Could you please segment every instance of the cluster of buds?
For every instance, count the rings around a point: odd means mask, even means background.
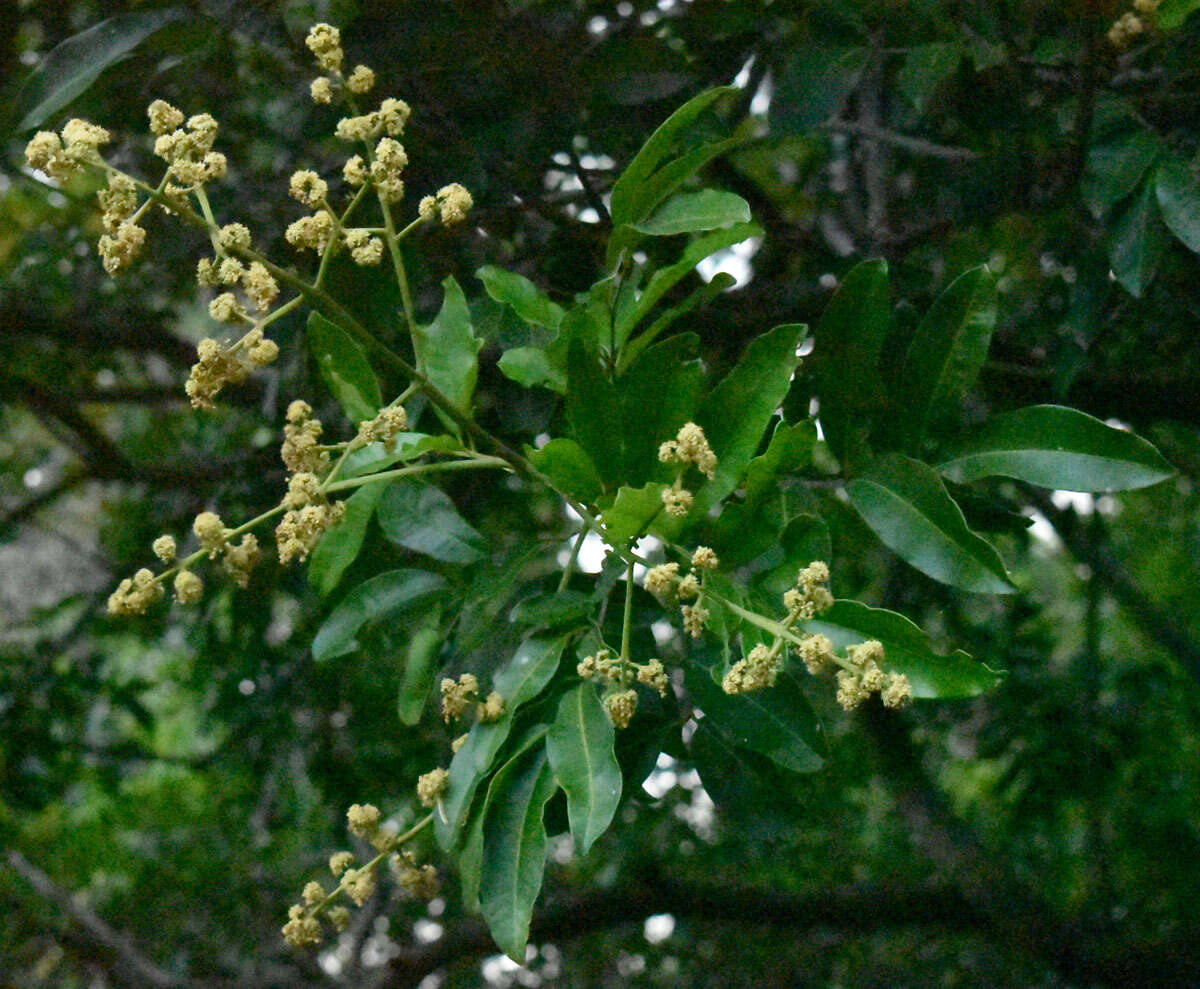
[[[670,682],[662,662],[656,658],[644,664],[639,664],[628,658],[616,657],[607,649],[600,649],[594,654],[584,656],[577,665],[577,673],[581,678],[598,682],[606,688],[601,704],[615,728],[622,729],[628,726],[636,711],[638,697],[632,685],[636,682],[654,690],[661,696],[665,696],[670,687]]]
[[[212,150],[218,130],[217,120],[207,113],[196,114],[184,120],[184,113],[162,100],[155,100],[148,108],[151,131],[157,135],[154,150],[156,155],[167,163],[169,181],[162,191],[169,197],[177,197],[192,189],[225,176],[227,166],[225,155]]]
[[[1115,48],[1125,48],[1146,31],[1149,23],[1152,23],[1158,12],[1160,0],[1134,0],[1131,10],[1124,12],[1110,27],[1106,37]]]
[[[411,852],[398,849],[399,835],[394,829],[382,824],[380,810],[372,804],[353,804],[347,813],[350,831],[371,844],[378,854],[360,867],[351,851],[338,851],[329,858],[329,870],[337,884],[330,890],[318,881],[311,881],[303,887],[300,902],[289,907],[287,923],[281,928],[285,941],[295,947],[316,946],[323,941],[322,918],[336,934],[347,929],[351,916],[347,907],[332,904],[342,893],[360,908],[377,890],[379,866],[387,859],[398,885],[415,898],[432,899],[439,890],[438,875],[431,865],[418,866]]]
[[[421,219],[429,223],[438,220],[445,226],[452,226],[464,221],[469,211],[474,205],[473,198],[468,190],[459,183],[452,183],[439,189],[435,195],[422,197],[418,205],[418,212]]]
[[[280,564],[287,565],[295,559],[305,560],[323,534],[342,520],[345,514],[345,502],[329,502],[316,474],[309,472],[297,472],[290,477],[287,492],[282,502],[286,510],[275,531]]]
[[[288,470],[294,472],[322,473],[329,468],[329,453],[321,447],[319,442],[323,432],[322,423],[312,415],[313,410],[310,405],[302,400],[295,400],[289,404],[286,414],[286,423],[284,427],[284,439],[281,449],[281,457]]]
[[[87,166],[100,164],[99,148],[112,141],[110,133],[106,129],[77,118],[69,121],[64,127],[60,135],[51,131],[38,131],[25,148],[26,159],[30,166],[61,182],[67,181]]]
[[[330,104],[335,88],[341,86],[353,94],[360,95],[369,92],[375,84],[375,73],[365,65],[357,65],[347,77],[342,74],[344,56],[339,29],[326,23],[318,23],[311,28],[306,38],[306,45],[313,54],[319,69],[328,75],[316,78],[311,85],[311,95],[315,103]]]
[[[676,437],[661,444],[658,453],[660,462],[679,465],[679,469],[673,485],[663,491],[662,496],[665,508],[669,515],[682,518],[690,512],[694,500],[692,492],[683,485],[683,477],[689,465],[695,466],[697,470],[710,480],[714,477],[718,461],[710,446],[702,428],[693,422],[688,422],[681,427]]]
[[[251,571],[261,558],[261,552],[257,538],[253,533],[244,533],[239,544],[232,543],[232,531],[226,527],[218,515],[212,512],[203,512],[193,521],[193,531],[199,542],[202,550],[206,551],[212,560],[221,559],[223,568],[239,587],[245,588],[248,584]]]
[[[211,409],[215,407],[215,398],[228,385],[236,385],[246,379],[253,370],[267,366],[277,359],[279,352],[278,345],[265,337],[261,328],[256,325],[229,347],[214,338],[204,338],[197,345],[197,361],[190,370],[185,389],[193,407],[200,409]],[[244,314],[231,294],[224,294],[215,298],[209,312],[216,318],[233,321]]]
[[[847,648],[846,664],[851,668],[839,670],[837,674],[837,701],[847,711],[853,710],[875,693],[879,694],[884,706],[891,708],[902,708],[911,701],[913,694],[911,685],[906,675],[883,671],[881,666],[884,656],[882,644],[874,639]]]
[[[503,697],[496,691],[491,691],[484,700],[479,700],[479,683],[474,674],[464,673],[457,679],[445,678],[441,681],[440,688],[442,700],[441,705],[444,722],[448,724],[454,720],[464,718],[473,710],[478,722],[489,723],[499,720],[504,715],[505,705]]]
[[[664,604],[674,601],[680,601],[684,628],[692,638],[701,638],[711,614],[703,604],[703,573],[718,568],[720,560],[710,547],[700,546],[694,552],[691,559],[691,572],[681,576],[678,563],[670,562],[648,568],[644,578],[644,588]]]
[[[357,442],[364,444],[375,442],[381,442],[387,451],[392,452],[395,448],[398,434],[408,430],[407,414],[403,406],[392,405],[382,409],[374,420],[360,422]]]

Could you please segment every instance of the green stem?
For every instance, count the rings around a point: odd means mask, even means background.
[[[358,871],[369,871],[373,870],[390,855],[395,854],[396,850],[430,825],[434,819],[431,813],[424,818],[407,831],[397,837],[393,847],[385,851],[380,852]],[[340,895],[345,892],[344,878],[336,888],[329,893],[320,901],[311,907],[311,915],[315,916],[324,909]]]
[[[557,590],[561,592],[566,589],[577,565],[579,555],[585,539],[591,528],[589,524],[585,522],[584,526],[580,529],[561,577]]]
[[[626,578],[625,605],[623,620],[621,650],[621,659],[628,672],[631,665],[630,650],[633,606],[633,595],[634,581],[633,564],[631,561],[627,568]]]
[[[423,474],[463,470],[509,468],[509,464],[503,458],[480,456],[473,459],[422,464],[339,481],[329,485],[325,490],[330,493],[362,486],[373,482]]]

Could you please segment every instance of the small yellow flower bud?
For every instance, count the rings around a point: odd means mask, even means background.
[[[424,807],[433,807],[446,788],[448,777],[448,773],[444,768],[438,767],[419,777],[416,788],[418,799]]]
[[[168,534],[164,534],[155,539],[152,545],[152,551],[158,559],[165,563],[170,563],[175,560],[177,549],[174,537]]]
[[[354,803],[347,812],[347,818],[351,832],[359,837],[368,838],[373,835],[379,824],[381,815],[379,809],[371,804],[362,805]]]
[[[192,604],[199,600],[203,593],[203,583],[200,578],[190,571],[182,570],[176,576],[174,582],[175,599],[181,604]]]

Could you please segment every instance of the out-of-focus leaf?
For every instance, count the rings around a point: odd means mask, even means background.
[[[1176,156],[1165,161],[1158,169],[1155,181],[1155,192],[1162,218],[1168,229],[1193,252],[1200,253],[1200,174],[1196,171],[1200,164],[1200,156],[1189,163],[1186,159]]]
[[[568,357],[568,389],[566,397],[567,413],[574,437],[590,457],[602,479],[608,484],[621,481],[624,473],[624,452],[621,431],[612,427],[620,420],[620,402],[615,388],[596,354],[586,347],[583,340],[577,337],[571,341]]]
[[[352,590],[334,609],[317,632],[312,647],[314,660],[323,661],[346,655],[358,648],[357,635],[366,624],[388,615],[396,614],[440,592],[445,586],[445,579],[438,574],[410,569],[400,569],[377,575]]]
[[[960,509],[950,497],[937,474],[925,464],[899,455],[889,455],[878,460],[868,472],[850,481],[845,488],[855,508],[884,544],[916,568],[936,580],[971,591],[993,593],[1009,593],[1013,590],[1003,563],[994,547],[968,528]]]
[[[606,540],[614,544],[632,540],[646,531],[652,521],[659,517],[664,505],[662,495],[665,485],[654,481],[639,488],[623,486],[618,490],[614,503],[600,513],[604,523]]]
[[[962,45],[955,43],[932,43],[915,47],[909,51],[898,77],[899,87],[918,111],[924,111],[926,105],[945,81],[957,71],[965,53]]]
[[[1150,443],[1131,433],[1108,425],[1075,409],[1056,406],[1034,406],[993,417],[953,448],[936,467],[954,481],[966,482],[993,475],[1009,476],[1047,488],[1083,491],[1124,490],[1156,484],[1175,472]]]
[[[512,308],[520,318],[533,325],[557,330],[565,312],[530,281],[519,274],[488,265],[480,268],[476,273],[491,298]]]
[[[1110,229],[1108,241],[1109,260],[1113,273],[1122,286],[1135,297],[1140,297],[1152,279],[1167,242],[1165,229],[1159,215],[1154,182],[1147,182],[1127,207],[1117,216]]]
[[[711,189],[677,194],[665,203],[647,219],[631,225],[638,232],[654,236],[664,236],[706,231],[739,223],[748,223],[751,218],[749,205],[743,198],[733,193]]]
[[[635,487],[653,478],[660,469],[657,453],[661,443],[676,434],[679,428],[693,416],[703,388],[703,368],[697,357],[698,339],[693,333],[676,335],[647,349],[628,371],[616,379],[615,384],[620,400],[622,415],[620,426],[625,440],[624,484]]]
[[[557,359],[559,349],[552,345],[545,348],[529,346],[511,348],[504,352],[497,363],[502,373],[511,380],[527,388],[538,386],[544,387],[559,394],[565,394],[567,390],[567,374],[564,362]]]
[[[568,589],[564,589],[524,600],[515,605],[510,612],[509,619],[512,623],[529,628],[561,626],[568,623],[577,622],[588,614],[594,604],[592,595]]]
[[[382,404],[379,383],[370,365],[358,344],[340,327],[328,320],[319,313],[313,311],[308,318],[307,333],[310,348],[322,376],[332,393],[353,423],[374,419]]]
[[[1080,185],[1081,194],[1091,213],[1098,219],[1135,190],[1143,175],[1154,163],[1162,152],[1162,140],[1151,131],[1143,129],[1121,135],[1106,143],[1093,146],[1088,151],[1084,173]]]
[[[856,85],[867,59],[867,51],[862,48],[839,49],[814,44],[799,47],[789,58],[777,82],[769,111],[772,128],[790,134],[803,133],[823,123],[831,116],[839,112]]]
[[[867,639],[879,640],[884,648],[886,669],[908,676],[916,698],[951,698],[973,696],[993,688],[1002,680],[1003,673],[991,670],[959,649],[946,656],[935,651],[927,635],[908,619],[894,612],[873,608],[856,601],[838,600],[833,607],[816,619],[805,624],[804,632],[825,634],[839,651]]]
[[[1191,14],[1200,8],[1200,0],[1163,0],[1156,13],[1157,26],[1164,30],[1173,30],[1181,26]]]
[[[386,537],[395,544],[447,563],[468,564],[482,558],[485,546],[484,538],[459,515],[449,497],[438,488],[418,481],[406,479],[389,487],[376,507],[379,523]]]
[[[38,127],[86,91],[105,70],[123,59],[148,39],[171,23],[196,16],[183,7],[168,8],[116,15],[64,40],[51,51],[30,76],[18,95],[12,115],[23,114],[15,130],[20,132]]]
[[[411,633],[406,651],[404,675],[397,703],[398,716],[402,724],[411,726],[419,722],[423,708],[433,688],[437,667],[437,661],[444,636],[441,624],[441,613],[437,612]]]

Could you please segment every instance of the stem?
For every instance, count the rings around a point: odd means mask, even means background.
[[[590,530],[590,525],[585,523],[578,534],[560,580],[557,590],[561,592],[566,589],[570,579],[576,567],[581,548],[586,537]]]
[[[633,603],[633,594],[634,582],[633,565],[631,561],[627,568],[626,578],[625,605],[623,620],[621,650],[621,659],[627,673],[631,670],[630,649]]]
[[[407,831],[397,837],[393,846],[386,851],[380,852],[358,871],[372,871],[385,859],[396,852],[398,848],[413,838],[431,824],[433,820],[433,814],[431,813],[424,818]],[[315,916],[341,894],[345,892],[344,878],[339,885],[311,908],[311,915]]]
[[[378,481],[429,473],[446,472],[460,470],[506,468],[510,466],[505,460],[495,457],[480,456],[473,459],[422,464],[339,481],[329,485],[325,490],[331,492],[349,489]]]

